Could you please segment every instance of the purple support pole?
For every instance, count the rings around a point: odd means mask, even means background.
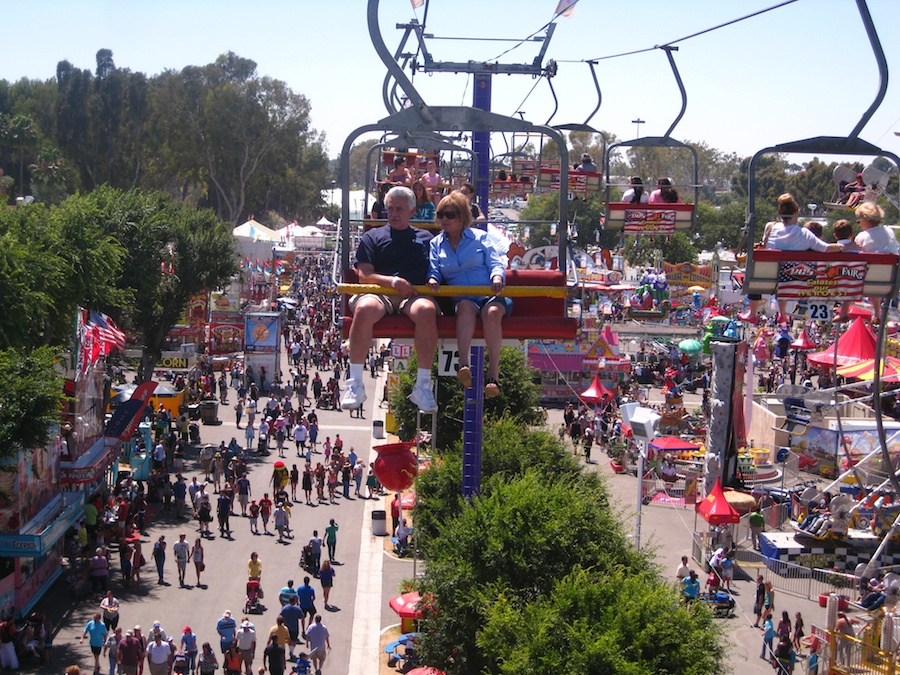
[[[462,495],[469,500],[480,491],[482,455],[484,363],[485,347],[481,346],[472,346],[470,357],[470,365],[472,372],[472,386],[466,389],[464,407]]]

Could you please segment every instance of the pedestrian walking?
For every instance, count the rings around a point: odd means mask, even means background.
[[[321,670],[325,662],[327,656],[327,652],[331,650],[329,630],[322,623],[322,619],[321,615],[316,615],[314,623],[308,630],[306,634],[306,643],[311,661],[317,675],[321,675]]]
[[[200,675],[214,675],[218,668],[218,660],[209,642],[204,642],[198,659],[198,668]]]
[[[158,633],[153,636],[153,639],[147,647],[146,652],[150,675],[168,675],[170,671],[173,658],[172,648],[167,642],[162,640],[162,636]]]
[[[194,563],[197,580],[197,587],[201,586],[200,575],[205,569],[204,551],[201,538],[197,538],[194,545],[191,550],[191,558]]]
[[[180,644],[181,650],[187,658],[188,662],[188,667],[191,673],[194,674],[197,668],[198,644],[197,638],[189,625],[183,628]]]
[[[260,510],[259,506],[255,500],[252,500],[248,507],[250,531],[253,534],[259,534],[258,529],[258,521]]]
[[[180,587],[185,587],[185,577],[187,565],[190,557],[191,547],[186,541],[186,534],[182,532],[179,536],[179,541],[173,545],[173,553],[176,562]]]
[[[299,471],[296,464],[293,464],[290,473],[291,498],[295,503],[297,500],[297,489],[299,482]]]
[[[268,524],[272,511],[273,504],[268,493],[264,493],[263,499],[261,499],[259,503],[261,520],[262,520],[264,530],[264,534],[270,534],[268,528]]]
[[[324,606],[327,611],[330,607],[329,602],[330,593],[333,583],[335,575],[335,571],[328,559],[323,561],[318,573],[322,589]]]
[[[339,527],[333,518],[329,520],[329,524],[325,529],[325,541],[327,548],[329,561],[335,562],[335,555],[337,534]]]
[[[119,621],[119,614],[120,604],[119,600],[115,598],[112,591],[108,590],[103,600],[101,601],[100,606],[104,623],[109,631],[114,631],[118,625]]]
[[[164,585],[164,569],[166,558],[166,548],[165,535],[160,535],[157,541],[154,545],[152,553],[158,574],[158,585]]]
[[[305,576],[303,580],[303,585],[297,589],[298,601],[299,606],[302,611],[301,622],[301,635],[305,640],[306,624],[306,619],[309,618],[311,625],[316,612],[315,602],[316,596],[314,589],[310,584],[310,576]],[[285,615],[284,610],[281,615]]]
[[[312,505],[311,499],[313,483],[313,475],[311,466],[308,462],[305,466],[302,477],[302,487],[305,497],[306,505]]]
[[[97,612],[94,615],[92,620],[88,622],[79,644],[83,644],[85,637],[89,638],[89,644],[91,651],[94,656],[94,672],[99,674],[100,668],[100,656],[107,636],[108,630],[101,618],[101,613]]]
[[[119,645],[123,639],[122,629],[116,626],[107,636],[103,647],[102,654],[108,658],[109,666],[109,675],[116,675],[118,669],[118,649]]]
[[[240,426],[243,415],[245,403],[243,398],[239,398],[235,406],[236,428],[239,429],[242,427]]]
[[[220,647],[223,654],[227,652],[230,646],[234,645],[237,629],[237,625],[230,610],[226,610],[216,624],[216,630],[220,638]]]

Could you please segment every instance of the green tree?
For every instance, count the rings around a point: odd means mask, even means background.
[[[161,106],[156,112],[158,117],[180,119],[184,124],[166,126],[165,143],[186,167],[195,166],[192,173],[208,183],[208,201],[222,219],[235,224],[244,214],[248,203],[266,201],[265,182],[289,167],[295,171],[294,180],[302,180],[304,172],[314,165],[317,172],[313,203],[319,203],[319,191],[327,180],[327,161],[321,148],[321,138],[309,128],[309,102],[305,97],[294,93],[281,81],[256,75],[256,62],[229,52],[207,66],[185,68],[179,73],[168,73],[159,81]],[[322,157],[309,164],[302,162],[298,152],[306,147],[317,148]],[[251,196],[255,188],[258,197]]]
[[[625,239],[623,250],[625,258],[630,265],[641,265],[654,264],[658,257],[663,261],[672,264],[688,262],[694,263],[697,259],[698,250],[691,242],[690,237],[682,231],[678,231],[670,236],[659,235],[653,236],[630,236]]]
[[[485,420],[497,419],[505,415],[510,416],[523,426],[538,423],[542,416],[539,412],[539,386],[534,383],[535,372],[527,364],[526,358],[520,350],[505,346],[501,352],[499,376],[502,395],[491,399],[485,397],[483,410]],[[435,447],[443,449],[461,438],[464,400],[464,390],[455,378],[437,377],[437,396],[441,411]],[[406,398],[411,392],[416,379],[414,370],[401,375],[400,385],[391,398],[391,407],[401,428],[401,437],[405,440],[413,437],[416,429],[417,408]],[[436,359],[431,373],[436,377],[437,365]],[[414,364],[416,358],[414,352],[409,361]]]
[[[703,675],[721,670],[724,654],[722,634],[711,613],[705,607],[683,608],[670,585],[655,574],[636,574],[622,568],[601,572],[576,566],[547,595],[532,603],[523,604],[507,593],[493,602],[485,613],[487,618],[478,638],[478,646],[498,664],[495,672],[512,675],[536,675],[549,672],[585,673],[611,673]]]
[[[0,350],[0,458],[14,457],[20,449],[26,450],[44,446],[48,442],[51,426],[59,421],[60,408],[64,399],[63,388],[63,378],[57,366],[58,355],[56,351],[46,346],[32,350],[22,350],[10,349]]]
[[[3,134],[11,145],[15,148],[18,168],[18,194],[23,197],[26,193],[25,173],[26,159],[26,152],[37,138],[37,130],[33,120],[27,115],[18,114],[6,122]]]
[[[40,345],[66,345],[72,333],[74,310],[77,305],[93,307],[124,303],[128,296],[116,290],[115,283],[124,254],[122,246],[104,231],[92,210],[74,203],[59,209],[37,204],[22,208],[0,210],[0,291],[4,299],[6,311],[0,314],[0,348],[15,347],[30,349]]]
[[[30,165],[32,192],[36,200],[51,205],[58,205],[68,196],[70,187],[74,181],[71,168],[59,149],[51,145],[45,145],[39,153],[34,164]]]
[[[746,205],[735,200],[722,205],[715,206],[701,200],[696,206],[697,232],[693,242],[699,250],[712,251],[720,248],[729,249],[737,249],[740,243],[745,221]]]
[[[85,197],[98,210],[100,222],[107,233],[117,239],[127,252],[117,284],[118,288],[130,294],[133,300],[129,307],[119,306],[120,313],[125,317],[124,325],[130,326],[140,336],[143,350],[139,378],[144,381],[152,377],[152,367],[158,361],[168,333],[183,314],[190,298],[196,294],[222,286],[237,272],[234,244],[229,229],[208,209],[197,210],[174,202],[161,193],[146,193],[139,190],[122,191],[102,186]]]
[[[494,644],[481,641],[482,628],[503,601],[520,610],[551,597],[558,581],[580,566],[606,576],[624,569],[630,575],[651,574],[651,566],[645,555],[635,550],[623,532],[615,513],[609,508],[607,494],[595,474],[560,478],[530,468],[523,476],[507,480],[495,475],[487,478],[484,494],[462,508],[458,515],[442,523],[440,532],[430,542],[420,592],[432,599],[435,610],[426,615],[427,638],[423,642],[423,660],[451,674],[500,672],[498,659],[502,654]],[[558,672],[580,672],[565,667]],[[628,649],[624,641],[619,648]]]
[[[500,477],[508,481],[524,475],[529,469],[544,475],[552,475],[560,480],[576,479],[581,473],[580,465],[570,452],[560,444],[558,437],[545,430],[527,428],[518,420],[505,416],[500,418],[485,420],[483,428],[482,476],[487,477]],[[462,477],[462,441],[457,439],[452,445],[441,452],[439,465],[419,474],[416,485],[417,495],[423,508],[417,510],[415,523],[418,544],[427,557],[431,540],[440,534],[444,524],[456,516],[462,507],[461,487]],[[483,485],[482,494],[486,494],[495,483],[488,481]]]

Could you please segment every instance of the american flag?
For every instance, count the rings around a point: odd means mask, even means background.
[[[87,324],[87,328],[91,333],[94,345],[94,349],[98,351],[98,354],[109,354],[113,348],[117,348],[120,352],[124,351],[125,343],[125,334],[115,323],[110,317],[100,312],[90,310]]]
[[[867,263],[858,261],[841,262],[836,263],[812,262],[780,262],[777,289],[777,296],[781,299],[796,299],[857,300],[861,299],[867,270]]]

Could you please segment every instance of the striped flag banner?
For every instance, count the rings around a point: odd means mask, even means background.
[[[839,301],[861,300],[867,271],[867,263],[858,261],[832,263],[818,262],[780,262],[777,289],[778,299],[821,299]]]
[[[91,332],[94,344],[94,350],[101,354],[109,354],[113,348],[117,348],[120,352],[124,352],[125,344],[125,333],[121,331],[112,319],[108,316],[100,312],[90,311],[87,329]]]

